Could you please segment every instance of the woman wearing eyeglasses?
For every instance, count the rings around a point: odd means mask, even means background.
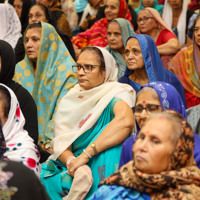
[[[50,161],[42,165],[41,180],[45,186],[48,193],[52,200],[57,200],[62,199],[62,196],[68,195],[65,199],[88,199],[97,188],[100,181],[114,172],[118,166],[122,144],[123,141],[127,138],[134,126],[134,116],[131,108],[135,101],[135,91],[128,84],[122,84],[117,82],[117,74],[118,70],[115,60],[106,49],[98,47],[85,47],[81,52],[76,64],[73,68],[77,75],[78,83],[74,88],[70,90],[68,94],[63,97],[60,103],[55,117],[53,147],[53,154]]]
[[[141,90],[137,94],[135,107],[133,108],[135,117],[137,124],[137,132],[135,133],[123,143],[123,145],[120,160],[119,168],[125,164],[132,160],[132,150],[133,144],[134,144],[137,137],[139,131],[143,126],[148,118],[153,114],[158,113],[165,110],[171,110],[176,111],[176,112],[181,114],[186,120],[187,118],[185,108],[182,100],[180,96],[176,90],[173,86],[167,83],[161,82],[153,82],[143,86]],[[194,157],[198,167],[200,168],[200,152],[199,148],[200,142],[200,138],[195,132],[194,135],[195,144],[194,149]]]
[[[160,81],[172,84],[176,88],[183,100],[185,107],[186,105],[183,86],[182,85],[174,73],[164,68],[154,40],[150,36],[143,34],[138,34],[128,39],[126,44],[125,51],[125,59],[127,64],[124,76],[119,79],[119,82],[124,83],[130,84],[137,93],[140,90],[141,86],[151,82]]]
[[[137,21],[139,31],[143,34],[146,34],[152,37],[155,42],[158,49],[159,54],[162,55],[171,55],[177,53],[177,52],[180,48],[180,44],[179,44],[178,40],[173,32],[164,21],[161,16],[159,12],[155,9],[153,8],[147,7],[139,11]]]

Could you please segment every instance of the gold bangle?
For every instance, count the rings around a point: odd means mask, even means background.
[[[92,143],[91,146],[95,153],[95,155],[98,154],[96,147],[96,144],[94,143]]]

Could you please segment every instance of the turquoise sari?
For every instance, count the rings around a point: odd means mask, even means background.
[[[39,51],[36,66],[35,76],[34,74],[34,70],[32,61],[28,58],[27,51],[24,59],[16,65],[15,71],[14,80],[20,84],[31,93],[33,97],[37,106],[38,116],[39,140],[39,145],[50,143],[53,138],[53,127],[54,117],[56,112],[57,106],[61,99],[77,82],[76,74],[72,71],[72,67],[75,63],[64,43],[58,34],[53,26],[47,23],[41,22],[42,28]]]
[[[42,170],[40,176],[41,180],[45,187],[48,193],[52,200],[62,200],[62,197],[67,195],[71,187],[73,179],[70,175],[66,174],[67,168],[58,160],[51,160],[47,163],[42,164]],[[93,184],[90,190],[85,199],[89,199],[97,189],[99,183],[118,169],[118,167],[122,145],[120,144],[104,151],[91,158],[87,164],[91,169],[93,177]],[[113,100],[109,104],[104,110],[101,115],[97,121],[93,126],[93,127],[88,130],[73,142],[72,147],[72,151],[76,157],[80,155],[86,147],[90,145],[101,133],[114,117],[113,108],[116,102],[121,100],[117,98],[113,98]]]
[[[152,6],[152,8],[156,9],[162,16],[163,7],[165,7],[163,5],[159,5],[158,2],[158,0],[154,0],[154,2]],[[138,16],[139,11],[143,9],[144,8],[145,8],[143,4],[143,0],[140,0],[140,6],[136,9],[135,10]]]

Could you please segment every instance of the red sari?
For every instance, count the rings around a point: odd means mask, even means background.
[[[86,46],[95,46],[104,47],[108,45],[107,36],[107,28],[109,21],[105,18],[103,18],[94,23],[94,24],[92,27],[84,32],[80,33],[74,37],[73,36],[72,43],[75,45],[80,49],[81,49]],[[120,0],[120,7],[119,11],[118,18],[124,18],[130,21],[130,23],[132,19],[131,14],[128,8],[128,6],[126,2],[126,0]]]

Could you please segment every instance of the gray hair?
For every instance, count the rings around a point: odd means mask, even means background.
[[[174,111],[173,111],[170,110],[159,113],[153,114],[147,119],[145,123],[146,123],[152,119],[156,119],[157,118],[162,117],[167,120],[169,121],[169,126],[170,124],[173,132],[170,137],[172,142],[173,142],[174,146],[176,146],[178,140],[183,133],[184,131],[184,122],[186,122],[186,121],[182,116],[181,114],[177,113]]]
[[[154,89],[155,88],[149,87],[143,87],[137,94],[136,99],[136,103],[139,95],[148,91],[151,91],[152,92],[152,96],[156,99],[158,99],[160,101],[159,95],[157,93]]]

